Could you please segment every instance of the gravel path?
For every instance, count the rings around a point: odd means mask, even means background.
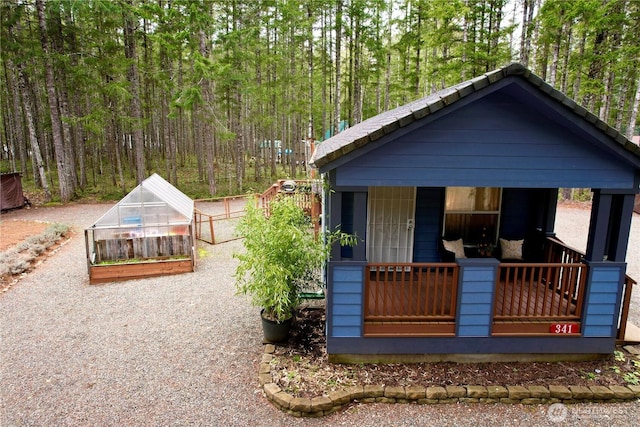
[[[262,355],[261,334],[257,309],[250,306],[247,298],[234,295],[232,274],[235,263],[231,254],[241,247],[239,240],[214,246],[199,245],[209,253],[199,259],[196,273],[94,286],[88,285],[83,231],[112,206],[102,204],[19,210],[2,215],[1,220],[38,220],[71,224],[77,232],[55,255],[0,297],[0,426],[184,426],[313,426],[318,425],[379,426],[454,425],[459,426],[584,425],[629,426],[640,423],[639,403],[572,405],[563,423],[554,423],[547,414],[548,406],[468,404],[462,405],[355,404],[343,411],[321,419],[299,419],[288,416],[271,405],[263,396],[257,380],[257,367]],[[582,221],[588,223],[588,211],[562,208],[558,218],[558,229],[566,228],[583,238]],[[629,258],[633,278],[640,278],[640,215],[634,215],[633,250]],[[637,321],[640,291],[635,292],[632,314]],[[559,237],[581,250],[581,243],[559,233]]]

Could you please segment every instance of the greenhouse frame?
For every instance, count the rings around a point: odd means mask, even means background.
[[[195,243],[193,222],[194,214],[194,201],[157,174],[153,174],[129,193],[85,231],[85,240],[89,277],[92,284],[113,281],[190,272],[195,270]]]

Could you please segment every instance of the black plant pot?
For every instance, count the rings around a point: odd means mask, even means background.
[[[264,310],[262,310],[261,315],[263,330],[263,337],[265,342],[280,342],[284,341],[288,338],[292,323],[293,317],[287,319],[282,322],[278,322],[264,318],[263,315]]]

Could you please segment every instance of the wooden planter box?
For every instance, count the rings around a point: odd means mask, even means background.
[[[177,260],[161,260],[131,263],[125,263],[94,265],[89,265],[89,272],[90,284],[95,284],[115,281],[119,281],[151,277],[186,273],[194,271],[194,262],[190,259],[181,259]]]

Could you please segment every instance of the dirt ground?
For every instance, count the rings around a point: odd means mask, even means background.
[[[12,220],[10,221],[0,221],[0,252],[6,251],[8,249],[31,236],[42,233],[50,224],[44,222],[40,222],[19,220]]]

